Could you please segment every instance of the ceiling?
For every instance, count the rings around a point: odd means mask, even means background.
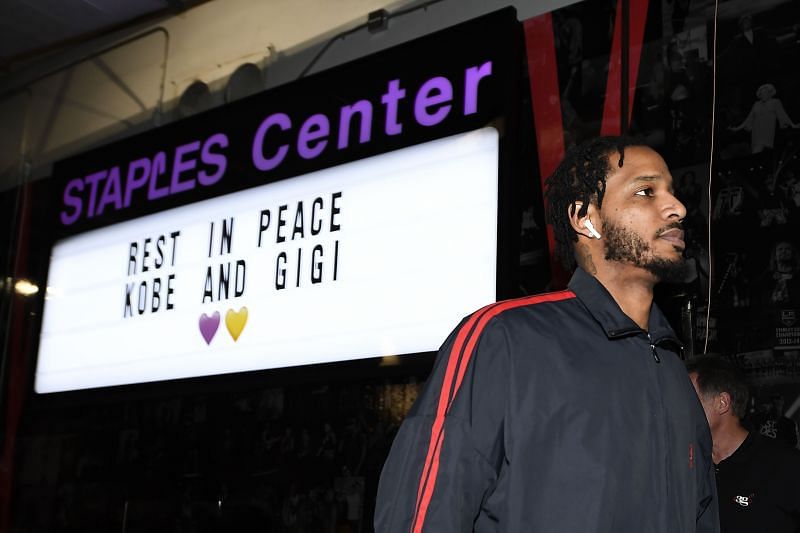
[[[197,0],[0,0],[0,67],[27,60],[43,54],[82,42],[86,40],[140,21],[168,13],[175,13],[202,2]]]

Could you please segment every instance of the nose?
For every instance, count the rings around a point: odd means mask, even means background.
[[[685,218],[687,211],[685,206],[673,193],[669,193],[666,199],[664,206],[665,217],[671,220],[676,219],[680,222]]]

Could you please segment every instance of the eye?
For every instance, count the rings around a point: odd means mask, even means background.
[[[654,196],[654,192],[652,188],[648,187],[647,187],[636,192],[635,195],[641,196],[650,197]]]

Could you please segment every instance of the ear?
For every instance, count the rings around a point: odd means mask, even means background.
[[[732,400],[730,394],[727,392],[721,392],[717,397],[715,403],[715,408],[720,415],[730,412],[732,412]]]
[[[567,214],[572,227],[576,232],[580,236],[586,237],[587,239],[594,240],[595,238],[586,226],[586,221],[591,220],[593,225],[597,231],[602,232],[602,228],[600,223],[598,214],[594,204],[590,203],[588,206],[586,215],[581,217],[579,214],[583,203],[577,200],[574,204],[574,209],[570,213],[571,208],[569,206]]]

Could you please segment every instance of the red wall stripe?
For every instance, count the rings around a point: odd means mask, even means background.
[[[622,0],[618,0],[617,5],[610,58],[606,91],[600,135],[621,135],[620,109],[621,105],[622,28]],[[628,59],[629,73],[627,122],[630,124],[633,109],[633,105],[646,23],[649,0],[634,0],[629,3],[629,54]]]
[[[529,81],[537,144],[541,185],[543,191],[546,178],[551,175],[563,158],[565,153],[563,124],[552,18],[550,13],[546,13],[523,22],[529,77]],[[552,226],[547,224],[547,235],[552,276],[562,282],[556,286],[565,285],[564,276],[556,274],[563,271],[554,256],[555,240]]]
[[[525,36],[532,106],[538,152],[540,178],[543,191],[546,178],[551,175],[565,155],[564,134],[556,58],[554,33],[551,14],[546,13],[523,22]],[[621,131],[620,109],[621,105],[621,78],[622,34],[621,30],[622,0],[618,0],[609,65],[609,70],[600,135],[619,135]],[[629,49],[628,123],[630,124],[646,23],[649,0],[632,0],[629,4]],[[569,277],[554,255],[555,241],[552,226],[547,224],[547,233],[553,287],[564,287]]]

